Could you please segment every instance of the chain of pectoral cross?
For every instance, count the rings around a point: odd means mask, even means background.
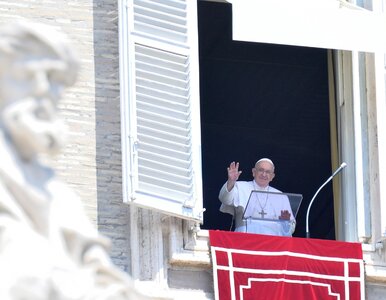
[[[267,193],[265,201],[264,206],[261,205],[259,197],[257,196],[258,198],[258,202],[261,209],[261,211],[257,213],[260,214],[262,219],[263,218],[264,218],[266,214],[267,216],[267,212],[264,211],[265,207],[266,207],[268,198],[268,194]]]
[[[257,213],[260,215],[261,215],[262,220],[267,214],[268,213],[264,211],[264,210],[267,204],[268,197],[268,193],[266,194],[264,206],[262,205],[260,201],[260,197],[258,196],[258,192],[256,195],[258,201],[259,207],[260,205],[261,211]],[[254,182],[254,186],[256,190],[258,190],[257,187],[257,185],[256,187]],[[269,190],[269,186],[268,188],[267,192]]]

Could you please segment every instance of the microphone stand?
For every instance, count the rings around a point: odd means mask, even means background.
[[[316,192],[310,202],[307,210],[306,219],[306,238],[310,238],[309,225],[309,215],[310,209],[316,197],[320,191],[328,182],[332,180],[335,175],[339,173],[342,169],[346,167],[347,165],[344,161],[337,170],[324,182]]]

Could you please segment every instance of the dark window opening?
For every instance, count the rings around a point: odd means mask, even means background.
[[[297,217],[297,227],[294,236],[305,237],[305,220],[308,203],[318,188],[331,174],[330,126],[327,63],[327,50],[314,48],[232,41],[232,11],[231,4],[218,2],[198,1],[199,42],[200,60],[200,83],[203,181],[205,214],[202,228],[211,229],[229,230],[232,216],[219,212],[218,192],[227,178],[226,168],[231,161],[239,161],[242,172],[240,180],[252,180],[251,170],[256,160],[262,157],[269,157],[274,161],[276,168],[276,176],[271,185],[285,192],[304,194],[304,198]],[[328,185],[319,194],[310,211],[310,225],[311,237],[327,239],[335,239],[332,186]]]

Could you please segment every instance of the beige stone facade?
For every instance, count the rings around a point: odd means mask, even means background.
[[[156,281],[162,286],[168,286],[176,290],[177,297],[186,298],[186,294],[194,295],[195,299],[213,299],[212,276],[207,241],[207,232],[200,232],[197,236],[190,223],[174,217],[168,217],[156,212],[133,208],[123,203],[122,190],[122,166],[120,110],[118,15],[118,0],[74,0],[64,1],[42,0],[38,1],[24,0],[0,0],[0,24],[20,19],[44,23],[66,32],[81,60],[81,70],[77,83],[66,92],[60,105],[60,113],[69,127],[68,142],[62,154],[55,160],[50,162],[59,174],[82,198],[87,212],[96,228],[112,240],[111,256],[117,265],[138,280],[145,281]],[[385,289],[385,278],[382,273],[379,277],[373,277],[368,299],[381,299]],[[372,256],[384,261],[384,248],[378,257]]]
[[[128,207],[122,203],[121,174],[120,111],[119,99],[118,28],[118,12],[117,1],[46,1],[0,1],[0,22],[3,23],[23,19],[50,25],[66,33],[79,57],[81,62],[81,68],[78,81],[73,87],[65,92],[62,102],[59,104],[61,117],[65,119],[68,129],[67,145],[61,155],[52,164],[59,174],[82,197],[87,212],[93,223],[113,239],[112,255],[117,263],[124,269],[128,269]]]

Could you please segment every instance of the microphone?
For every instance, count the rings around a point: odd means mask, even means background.
[[[308,238],[310,237],[309,226],[309,215],[310,209],[316,197],[320,191],[328,182],[332,180],[334,176],[335,176],[347,166],[347,165],[344,161],[335,172],[324,182],[316,192],[313,197],[309,204],[307,211],[306,218],[306,238]]]

